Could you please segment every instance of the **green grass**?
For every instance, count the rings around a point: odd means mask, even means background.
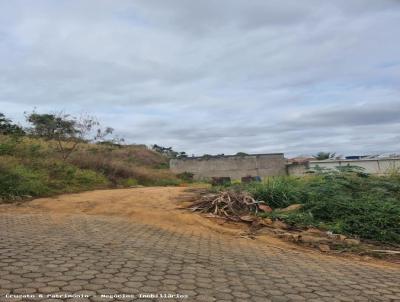
[[[69,164],[61,162],[56,162],[36,161],[29,164],[15,160],[6,157],[0,156],[0,196],[2,200],[7,200],[11,201],[16,199],[39,196],[47,196],[60,193],[71,192],[76,192],[84,190],[89,190],[101,187],[106,186],[108,182],[104,176],[93,171],[78,168]]]
[[[0,135],[0,200],[7,201],[19,200],[30,196],[35,197],[111,187],[128,187],[136,185],[179,185],[182,181],[167,169],[168,159],[142,146],[134,146],[118,147],[89,144],[82,144],[78,150],[67,161],[63,161],[58,153],[54,142],[26,137],[20,138]]]
[[[261,183],[251,183],[246,186],[246,190],[248,190],[254,196],[259,200],[268,201],[268,205],[273,208],[281,208],[286,207],[292,204],[299,203],[301,198],[302,198],[303,192],[302,190],[303,184],[301,180],[290,177],[270,177],[272,178],[267,178]]]
[[[262,182],[236,186],[236,190],[248,190],[256,199],[266,201],[273,209],[285,207],[289,205],[298,203],[303,204],[303,208],[295,212],[285,213],[273,212],[264,216],[281,219],[292,225],[301,227],[310,226],[315,226],[338,233],[384,242],[400,243],[400,177],[396,175],[388,176],[370,176],[360,173],[338,172],[327,172],[312,176],[306,176],[301,178],[287,177],[277,177],[269,178]]]

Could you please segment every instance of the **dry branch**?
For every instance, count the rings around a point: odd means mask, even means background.
[[[256,201],[249,193],[245,192],[225,191],[216,193],[203,195],[199,200],[191,204],[188,208],[194,211],[205,213],[211,213],[214,215],[221,216],[231,220],[238,221],[240,220],[249,221],[249,214],[256,214],[260,211],[265,211],[268,206],[262,201]]]

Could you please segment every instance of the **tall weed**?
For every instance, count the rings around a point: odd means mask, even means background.
[[[268,179],[262,183],[255,183],[244,186],[256,199],[265,201],[273,208],[282,208],[295,203],[303,203],[303,208],[297,212],[287,213],[274,212],[265,215],[282,219],[291,224],[302,226],[311,225],[323,227],[334,232],[356,236],[367,239],[396,243],[400,243],[400,178],[396,176],[368,176],[364,174],[345,172],[327,172],[312,176],[307,176],[303,178],[281,177]]]

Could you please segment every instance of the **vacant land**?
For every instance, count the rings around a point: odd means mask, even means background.
[[[249,192],[257,201],[263,201],[273,210],[259,214],[264,217],[283,221],[295,228],[316,227],[337,234],[342,234],[367,240],[388,244],[400,245],[400,177],[398,173],[386,176],[375,176],[353,171],[330,171],[302,177],[270,177],[259,183],[239,184],[213,189],[218,191]],[[291,205],[297,205],[294,211],[282,211],[282,209]]]
[[[0,134],[0,200],[7,201],[26,199],[33,197],[48,196],[62,193],[73,192],[112,187],[127,187],[135,185],[176,185],[181,182],[168,169],[168,158],[143,146],[122,146],[107,144],[80,143],[67,159],[63,159],[56,141],[29,137],[17,137]]]
[[[56,197],[37,199],[23,204],[19,206],[11,205],[4,205],[0,207],[0,211],[6,211],[11,210],[20,213],[48,213],[56,215],[60,218],[63,215],[67,216],[73,214],[101,215],[110,216],[122,216],[137,222],[152,224],[165,229],[178,229],[191,230],[196,232],[205,231],[209,232],[209,227],[213,227],[214,224],[198,215],[194,215],[182,208],[186,205],[185,200],[190,200],[193,196],[192,192],[187,193],[187,188],[179,187],[143,187],[145,188],[101,190],[72,194],[61,195]],[[204,228],[201,224],[205,224]]]
[[[240,228],[231,230],[199,215],[182,212],[181,207],[193,196],[183,188],[159,187],[112,190],[104,190],[40,199],[18,205],[1,205],[0,210],[0,249],[0,293],[27,293],[48,295],[85,294],[89,296],[80,301],[100,301],[100,294],[153,294],[168,293],[188,296],[183,301],[385,301],[400,300],[400,268],[393,264],[389,266],[376,262],[362,262],[322,255],[283,244],[244,239],[237,236],[244,230]]]

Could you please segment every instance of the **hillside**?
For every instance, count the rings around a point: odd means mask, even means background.
[[[84,191],[98,188],[119,187],[127,187],[135,185],[176,185],[181,182],[168,170],[168,158],[141,145],[122,146],[114,145],[106,145],[87,143],[81,143],[73,153],[67,159],[63,160],[55,141],[33,138],[26,136],[17,138],[12,136],[0,135],[0,197],[2,201],[8,201],[26,199],[39,196],[48,196],[61,193]]]

